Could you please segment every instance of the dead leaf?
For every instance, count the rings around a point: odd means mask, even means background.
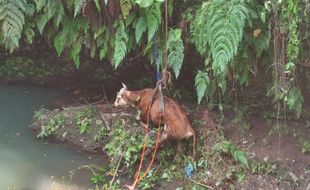
[[[263,31],[261,29],[257,29],[253,31],[253,34],[256,39],[261,33]]]

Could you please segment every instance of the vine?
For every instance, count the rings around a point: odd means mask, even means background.
[[[298,37],[299,33],[298,30],[298,26],[300,10],[300,5],[301,1],[296,1],[286,0],[272,5],[274,14],[273,23],[274,53],[274,70],[273,68],[274,83],[269,90],[268,95],[274,95],[274,101],[281,101],[285,102],[284,107],[288,106],[289,110],[294,111],[299,118],[302,109],[303,97],[299,88],[297,88],[296,73],[296,64],[300,49],[300,40]]]

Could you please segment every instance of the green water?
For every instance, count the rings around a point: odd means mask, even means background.
[[[47,104],[54,98],[62,93],[54,89],[43,88],[31,86],[8,86],[0,85],[0,173],[0,190],[12,189],[21,190],[48,190],[47,184],[51,179],[55,180],[57,179],[68,184],[68,178],[63,178],[60,176],[68,176],[70,171],[75,171],[79,165],[89,164],[95,160],[89,160],[89,155],[80,154],[72,150],[66,149],[59,145],[45,143],[36,139],[29,128],[34,111]],[[79,175],[79,177],[74,176],[70,183],[77,184],[81,187],[76,189],[86,189],[88,181],[88,175]]]

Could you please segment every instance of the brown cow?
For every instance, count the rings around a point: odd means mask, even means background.
[[[169,138],[179,140],[184,139],[188,139],[189,137],[193,137],[193,154],[195,158],[195,133],[190,123],[186,113],[177,102],[165,96],[164,97],[164,112],[163,119],[164,127],[163,132],[160,139],[160,143],[164,141]],[[146,120],[147,111],[149,106],[152,102],[153,95],[155,98],[151,106],[150,113],[150,119],[153,123],[157,124],[160,112],[159,99],[157,94],[155,96],[156,90],[149,88],[144,89],[135,91],[129,91],[124,83],[122,88],[121,88],[116,97],[114,104],[115,107],[119,106],[130,105],[138,108],[140,112],[138,115],[138,120],[140,117],[140,113],[142,114],[142,119]],[[178,148],[179,151],[179,145]]]

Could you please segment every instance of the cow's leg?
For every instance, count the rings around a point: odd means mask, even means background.
[[[167,124],[165,124],[164,127],[163,131],[160,137],[159,143],[161,143],[167,139],[168,138],[169,130]]]
[[[137,113],[136,120],[140,121],[141,119],[141,110],[138,109]]]
[[[179,156],[182,151],[182,144],[181,140],[177,140],[177,149],[175,155],[173,159],[175,162],[179,157]]]

